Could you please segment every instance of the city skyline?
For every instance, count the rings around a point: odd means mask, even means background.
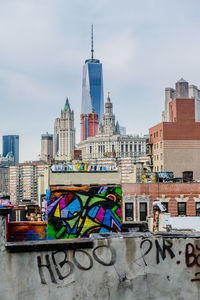
[[[75,114],[75,125],[77,132],[76,142],[80,141],[80,127],[82,67],[86,57],[90,57],[90,26],[94,23],[95,41],[95,56],[103,63],[104,89],[104,94],[110,91],[116,114],[119,124],[126,127],[129,134],[143,134],[148,133],[148,129],[161,121],[161,113],[164,108],[164,90],[182,77],[189,82],[200,85],[200,71],[198,57],[200,43],[197,38],[200,25],[198,13],[200,6],[198,1],[173,1],[173,5],[166,1],[127,1],[126,5],[115,1],[96,3],[92,5],[90,1],[71,3],[65,1],[42,3],[19,1],[0,2],[0,36],[2,44],[0,51],[0,81],[1,109],[3,113],[1,117],[0,136],[13,134],[20,136],[20,161],[37,159],[40,152],[40,135],[45,132],[53,133],[53,124],[55,119],[59,114],[64,101],[68,97]]]

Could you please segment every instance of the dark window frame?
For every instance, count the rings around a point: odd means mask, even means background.
[[[178,209],[178,216],[186,216],[186,202],[179,202],[177,203]],[[183,208],[184,206],[184,210]],[[181,206],[183,207],[180,207]]]
[[[148,213],[148,207],[147,202],[139,202],[139,211],[140,221],[146,221],[146,220]],[[145,206],[145,210],[143,211],[141,211],[141,205],[144,204]]]
[[[125,221],[134,221],[134,206],[132,202],[125,202]],[[127,206],[131,207],[132,208],[127,208]]]

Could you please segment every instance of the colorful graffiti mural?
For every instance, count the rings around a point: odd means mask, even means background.
[[[53,188],[47,192],[47,204],[48,226],[48,239],[62,239],[69,238],[86,237],[93,233],[116,232],[121,230],[121,186],[93,186],[91,187],[78,187],[71,188],[67,187],[59,188]]]
[[[44,240],[46,239],[47,231],[47,224],[44,222],[8,222],[8,231],[7,240],[10,242],[29,241],[38,240]]]

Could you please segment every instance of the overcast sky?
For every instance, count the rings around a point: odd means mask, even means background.
[[[191,84],[200,85],[200,40],[199,36],[200,28],[200,0],[102,0],[98,1],[82,0],[0,0],[0,100],[1,104],[0,135],[15,134],[20,134],[20,161],[37,159],[40,152],[40,142],[41,134],[46,132],[53,133],[53,127],[55,118],[60,116],[60,111],[64,106],[66,97],[69,97],[70,104],[75,113],[76,141],[80,141],[80,121],[82,74],[82,69],[85,59],[90,58],[90,27],[94,23],[94,43],[95,57],[103,63],[104,97],[109,90],[116,117],[121,125],[126,127],[128,134],[147,134],[149,128],[161,121],[161,115],[164,105],[164,89],[169,86],[174,87],[175,82],[182,77]]]

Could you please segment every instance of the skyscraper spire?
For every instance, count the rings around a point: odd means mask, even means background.
[[[93,23],[91,26],[91,58],[93,61],[94,55],[93,42]]]

